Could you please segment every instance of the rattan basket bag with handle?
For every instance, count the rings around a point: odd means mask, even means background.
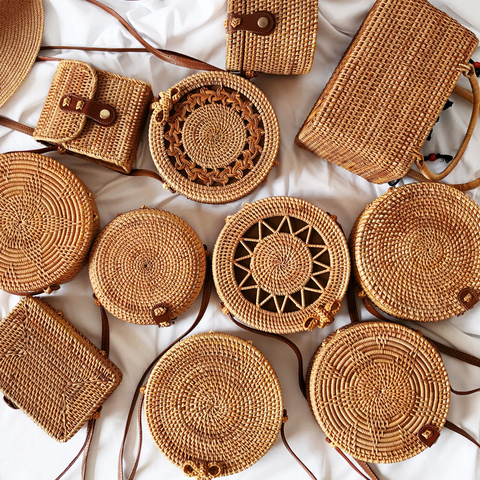
[[[49,293],[61,284],[70,280],[86,265],[91,245],[99,229],[99,217],[93,195],[75,175],[55,160],[39,154],[26,152],[0,154],[0,288],[10,293],[21,295],[45,292]]]
[[[372,182],[383,183],[399,179],[406,175],[415,161],[423,175],[433,180],[440,180],[448,174],[462,157],[473,131],[480,109],[480,93],[473,66],[468,62],[479,41],[474,34],[425,0],[377,0],[336,69],[297,136],[296,143],[303,148]],[[428,168],[420,151],[452,91],[463,73],[469,78],[474,94],[474,109],[466,137],[456,157],[441,174],[433,174]],[[468,91],[456,88],[457,92],[468,98]]]
[[[312,65],[315,50],[318,24],[318,0],[228,0],[228,14],[225,24],[227,36],[226,70],[238,72],[248,77],[253,77],[259,72],[282,75],[305,74],[309,72]]]
[[[143,208],[119,215],[106,226],[98,236],[92,248],[89,263],[89,277],[98,302],[114,316],[124,321],[143,325],[154,324],[161,326],[168,326],[172,324],[172,320],[182,313],[194,302],[201,290],[204,282],[206,270],[206,254],[203,244],[193,229],[184,221],[174,214],[156,209],[141,207]]]
[[[271,197],[251,203],[247,203],[240,211],[226,219],[226,224],[216,242],[213,255],[213,273],[217,292],[227,311],[244,323],[262,331],[285,334],[320,328],[330,324],[340,307],[340,303],[346,291],[350,274],[350,260],[345,238],[336,218],[310,203],[300,199],[288,197]]]
[[[480,296],[480,207],[465,194],[449,186],[438,183],[417,183],[391,189],[366,207],[355,223],[349,238],[355,282],[360,295],[369,309],[372,303],[384,312],[398,318],[417,321],[438,321],[462,314],[474,306]]]

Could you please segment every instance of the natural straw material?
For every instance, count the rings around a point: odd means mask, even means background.
[[[144,82],[97,69],[84,62],[63,59],[59,64],[51,87],[33,135],[35,139],[44,143],[58,145],[70,152],[105,166],[128,174],[132,168],[148,112],[148,107],[153,97],[150,85]],[[106,126],[86,116],[83,112],[85,101],[94,101],[113,109],[116,120],[110,125]],[[72,111],[61,110],[72,102],[76,103],[76,109]],[[72,99],[72,95],[84,100]]]
[[[244,323],[262,331],[277,333],[292,333],[325,326],[331,323],[340,306],[340,302],[345,294],[350,273],[350,261],[345,237],[335,218],[312,204],[303,200],[289,197],[271,197],[252,203],[246,203],[242,209],[234,215],[227,217],[225,226],[218,237],[213,253],[213,273],[217,292],[226,309]]]
[[[251,343],[232,335],[210,332],[189,337],[176,345],[164,355],[154,368],[149,378],[145,395],[145,410],[149,430],[157,446],[172,463],[181,468],[187,476],[204,480],[237,473],[256,463],[271,447],[279,434],[283,416],[283,402],[279,381],[270,363]]]
[[[86,264],[90,247],[99,229],[99,218],[93,195],[75,175],[55,160],[35,153],[18,152],[0,155],[0,288],[10,293],[19,294],[48,292],[53,288],[72,279]]]
[[[311,361],[307,382],[309,403],[317,421],[333,445],[359,460],[377,463],[392,463],[405,460],[422,452],[427,447],[419,439],[420,429],[427,425],[439,433],[446,421],[450,399],[449,380],[441,358],[433,346],[418,333],[399,325],[383,322],[368,322],[345,327],[335,332],[325,339]]]
[[[444,184],[428,183],[417,183],[392,189],[367,206],[354,225],[349,240],[355,277],[365,295],[384,312],[399,318],[418,321],[438,321],[462,314],[467,310],[459,300],[459,292],[468,288],[480,293],[480,207],[465,194]]]
[[[262,92],[250,82],[238,76],[223,72],[206,72],[189,76],[167,91],[160,93],[159,100],[152,105],[153,110],[149,130],[149,141],[151,153],[156,166],[165,183],[165,187],[178,192],[195,201],[215,204],[231,202],[245,196],[265,180],[274,165],[279,145],[279,133],[278,122],[271,104]]]
[[[87,339],[65,319],[60,311],[56,311],[42,300],[32,297],[25,297],[0,323],[0,389],[4,395],[58,442],[66,442],[92,417],[116,388],[122,379],[121,371]]]
[[[44,26],[44,13],[42,0],[0,0],[0,108],[14,94],[33,66],[41,45]]]
[[[97,299],[108,311],[121,320],[139,324],[156,324],[152,315],[155,306],[155,315],[162,315],[167,308],[172,319],[184,312],[194,301],[200,292],[204,281],[206,269],[206,259],[204,247],[194,230],[184,221],[175,215],[165,211],[144,207],[119,215],[102,230],[92,248],[89,265],[90,280]]]
[[[304,74],[309,72],[312,64],[316,45],[318,21],[318,0],[304,0],[300,1],[282,0],[229,0],[228,5],[229,21],[232,27],[238,24],[240,31],[228,31],[227,36],[226,70],[246,73],[251,76],[258,72],[283,75]],[[243,31],[241,22],[236,15],[254,14],[265,11],[274,16],[275,26],[273,32],[265,36],[249,31]]]
[[[425,0],[378,0],[363,23],[297,136],[296,143],[303,148],[374,183],[383,183],[403,177],[414,161],[421,157],[420,151],[462,73],[469,69],[469,59],[479,43],[474,34]]]

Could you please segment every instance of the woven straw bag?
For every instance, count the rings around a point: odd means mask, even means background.
[[[425,0],[377,0],[296,137],[297,145],[374,183],[383,183],[399,179],[406,175],[414,161],[426,179],[440,180],[450,172],[462,157],[475,126],[480,107],[480,93],[473,66],[468,62],[479,41],[474,34]],[[453,89],[466,98],[472,99],[472,94],[455,86],[462,72],[469,78],[474,94],[474,109],[466,137],[456,157],[441,174],[434,174],[428,168],[420,151]]]
[[[25,297],[0,323],[0,389],[5,396],[9,405],[20,409],[42,428],[46,433],[59,442],[66,442],[88,421],[97,417],[101,406],[117,387],[122,378],[121,372],[108,358],[65,319],[60,311],[56,311],[44,301],[33,297]]]
[[[119,215],[106,226],[98,236],[92,248],[89,263],[89,276],[97,301],[110,313],[121,320],[137,324],[167,326],[171,325],[173,319],[189,308],[201,291],[206,271],[206,254],[203,244],[193,229],[183,220],[169,212],[144,207]]]
[[[252,1],[242,0],[228,0],[228,16],[225,24],[227,36],[226,69],[230,71],[238,72],[248,77],[253,77],[259,72],[282,75],[305,74],[309,72],[312,65],[316,43],[318,20],[318,0],[256,0]]]
[[[149,377],[145,392],[145,411],[148,427],[154,441],[163,454],[189,477],[205,480],[237,473],[251,466],[267,453],[279,435],[283,419],[283,401],[279,381],[270,363],[251,343],[234,336],[220,333],[212,332],[191,336],[175,345],[158,361]]]
[[[224,72],[204,72],[187,77],[165,92],[160,93],[158,101],[152,104],[153,111],[149,129],[149,144],[153,160],[164,182],[164,187],[178,192],[195,201],[214,204],[232,202],[248,194],[266,179],[271,169],[276,163],[276,157],[279,146],[279,126],[273,107],[263,93],[250,82],[238,76]]]
[[[290,333],[308,330],[329,325],[340,308],[340,302],[345,294],[350,276],[350,260],[345,238],[336,218],[310,203],[300,199],[285,197],[271,197],[252,203],[246,203],[240,211],[229,217],[216,242],[213,255],[213,273],[217,292],[224,305],[224,312],[230,312],[244,323],[262,331],[277,333]]]
[[[316,419],[333,446],[361,461],[379,463],[394,463],[413,457],[434,444],[446,422],[450,401],[450,384],[442,359],[434,347],[422,335],[403,326],[384,322],[361,322],[338,330],[325,339],[313,357],[309,367],[307,379],[308,401]]]
[[[58,146],[63,150],[124,173],[129,173],[132,168],[148,111],[148,107],[153,97],[150,85],[141,81],[96,69],[86,63],[72,60],[63,60],[59,64],[51,87],[37,125],[33,133],[35,139],[45,144]]]
[[[480,295],[480,207],[465,194],[449,186],[438,183],[417,183],[391,189],[366,207],[355,223],[349,238],[354,276],[360,294],[369,309],[371,302],[384,312],[395,317],[417,321],[438,321],[462,314],[474,306]]]
[[[26,152],[0,154],[0,248],[2,253],[0,257],[0,288],[10,293],[21,295],[45,292],[49,293],[61,284],[70,280],[86,265],[91,245],[99,229],[99,217],[93,195],[75,175],[55,160],[39,154]]]

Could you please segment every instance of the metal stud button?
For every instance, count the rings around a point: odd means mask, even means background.
[[[265,28],[267,27],[269,23],[268,18],[264,17],[260,17],[257,23],[260,28]]]
[[[104,109],[100,111],[100,118],[106,120],[104,119],[108,119],[111,115],[110,111],[106,109]]]

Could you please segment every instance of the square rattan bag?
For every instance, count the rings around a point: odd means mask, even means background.
[[[66,442],[89,420],[94,417],[97,411],[116,388],[122,379],[121,371],[96,347],[64,318],[62,313],[55,310],[45,302],[35,297],[25,297],[0,323],[0,388],[8,404],[14,408],[19,408],[52,437],[59,442]]]
[[[132,168],[150,104],[153,97],[150,85],[141,81],[96,69],[86,63],[72,60],[63,60],[59,64],[39,120],[33,134],[34,138],[43,143],[61,146],[67,151],[123,173],[129,173]]]
[[[312,0],[228,0],[228,16],[225,22],[227,33],[226,70],[243,73],[248,77],[254,76],[259,72],[284,75],[301,74],[308,73],[312,65],[316,43],[318,20],[318,1]]]
[[[462,73],[468,76],[474,92],[478,97],[478,84],[470,58],[479,41],[474,34],[425,0],[377,0],[337,67],[296,138],[297,145],[374,183],[383,183],[403,178],[415,160],[423,175],[438,181],[451,171],[463,154],[476,122],[480,100],[477,99],[467,135],[456,157],[442,174],[433,174],[426,166],[420,151]]]

